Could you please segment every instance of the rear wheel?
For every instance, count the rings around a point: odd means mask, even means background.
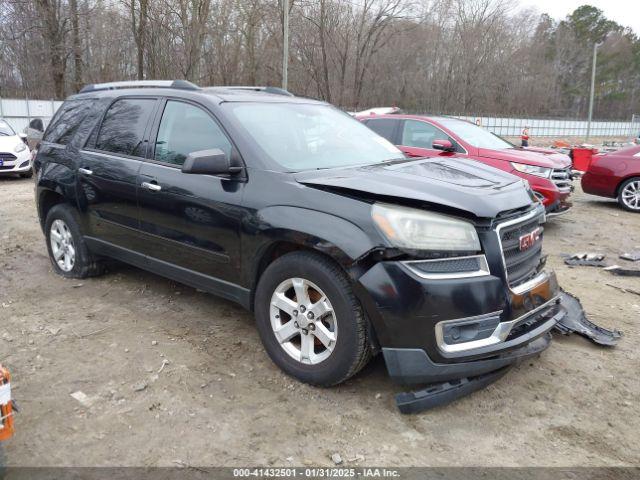
[[[48,251],[54,269],[59,275],[69,278],[84,278],[101,274],[104,270],[102,261],[90,252],[82,235],[72,207],[66,204],[58,204],[51,208],[46,217],[45,228]]]
[[[269,266],[261,277],[256,291],[255,310],[259,332],[264,346],[272,360],[286,373],[306,383],[325,386],[341,383],[359,371],[369,360],[371,351],[366,332],[366,322],[362,308],[352,290],[350,282],[344,271],[330,260],[314,252],[293,252],[278,259]]]
[[[618,200],[619,204],[624,208],[630,211],[640,213],[640,177],[634,177],[623,182],[619,189]]]

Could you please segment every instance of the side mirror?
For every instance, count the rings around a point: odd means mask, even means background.
[[[18,133],[18,135],[25,144],[27,143],[27,134],[23,133]]]
[[[432,148],[436,149],[437,150],[441,150],[447,152],[454,152],[455,148],[449,140],[437,139],[432,142]]]
[[[241,171],[242,167],[232,165],[230,159],[225,152],[220,149],[212,149],[192,152],[187,157],[181,169],[182,173],[193,174],[220,175],[237,173]]]

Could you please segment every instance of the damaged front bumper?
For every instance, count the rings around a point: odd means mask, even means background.
[[[552,329],[558,329],[563,333],[578,332],[604,344],[608,332],[588,322],[579,303],[560,289],[554,273],[543,270],[526,283],[513,288],[506,288],[503,278],[492,275],[487,268],[482,275],[441,278],[429,278],[402,261],[377,263],[359,278],[358,294],[374,327],[390,377],[398,384],[428,385],[424,390],[399,394],[396,399],[402,413],[412,413],[437,406],[475,391],[498,379],[513,365],[540,354],[550,345]],[[611,331],[610,341],[615,343],[617,333]]]

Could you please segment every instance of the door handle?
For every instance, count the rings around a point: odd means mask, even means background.
[[[93,171],[85,168],[78,168],[78,172],[83,174],[86,175],[92,175],[93,173]]]
[[[156,192],[161,190],[161,186],[157,184],[148,182],[142,182],[141,186],[151,191],[152,191]]]

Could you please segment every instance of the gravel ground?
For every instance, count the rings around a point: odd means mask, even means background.
[[[640,464],[638,352],[640,297],[606,285],[640,289],[638,279],[619,277],[593,267],[567,268],[558,254],[585,250],[606,253],[610,262],[618,264],[617,254],[640,244],[640,216],[620,210],[614,202],[576,192],[573,211],[546,224],[545,249],[562,285],[580,298],[594,322],[624,330],[625,336],[616,349],[600,348],[577,336],[555,337],[553,345],[540,358],[517,367],[491,387],[444,407],[410,417],[398,414],[392,397],[401,390],[389,381],[380,357],[354,378],[338,388],[321,389],[303,385],[279,372],[264,353],[250,314],[231,303],[122,264],[100,278],[76,281],[53,275],[34,208],[32,180],[0,179],[0,359],[13,373],[13,393],[22,408],[16,420],[17,433],[5,446],[9,466],[27,466],[332,465],[331,454],[340,453],[345,465],[432,466],[604,466]],[[81,402],[70,395],[82,391]]]

